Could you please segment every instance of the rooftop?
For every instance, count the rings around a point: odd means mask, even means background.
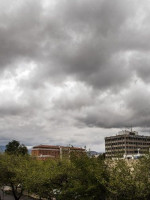
[[[123,131],[119,131],[117,135],[138,135],[138,133],[139,132],[135,131],[130,130],[132,131],[125,130],[121,130]]]
[[[110,136],[105,137],[105,139],[107,139],[111,138],[109,139],[113,138],[117,138],[118,137],[119,138],[124,136],[128,136],[132,137],[136,138],[134,137],[139,138],[148,138],[149,140],[150,136],[140,135],[139,135],[137,131],[134,131],[130,130],[132,131],[125,130],[121,130],[123,131],[119,131],[118,134]]]
[[[70,146],[72,147],[66,146],[60,146],[56,145],[58,146],[50,145],[36,145],[38,146],[34,146],[33,149],[41,148],[46,149],[44,148],[49,149],[60,149],[61,148],[66,149],[70,148],[72,150],[83,150],[84,152],[85,149],[77,147],[74,147]]]

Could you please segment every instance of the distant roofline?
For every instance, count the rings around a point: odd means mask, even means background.
[[[33,146],[32,150],[36,149],[37,148],[41,148],[46,149],[44,148],[50,149],[48,148],[53,149],[60,149],[61,148],[66,149],[79,150],[86,150],[84,148],[76,147],[62,146],[55,145],[57,146],[51,145],[36,145],[38,146]]]

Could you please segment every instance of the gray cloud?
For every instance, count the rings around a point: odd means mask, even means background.
[[[34,0],[20,1],[13,1],[8,0],[0,2],[0,95],[0,134],[3,138],[3,142],[9,139],[17,139],[29,145],[44,143],[63,144],[85,145],[97,149],[104,149],[103,137],[124,128],[132,125],[143,132],[149,130],[150,111],[149,108],[150,86],[149,53],[150,49],[149,40],[150,27],[149,2],[146,0],[142,2],[138,0],[128,1],[110,0],[82,0],[70,0],[44,1],[38,2]],[[98,147],[99,143],[103,147]]]
[[[107,87],[115,85],[119,83],[118,77],[122,77],[122,82],[129,79],[129,73],[125,72],[124,66],[121,68],[124,69],[114,73],[118,69],[117,61],[113,62],[113,58],[120,50],[117,38],[119,37],[120,29],[130,16],[133,10],[129,3],[123,4],[116,0],[111,3],[108,1],[99,1],[95,0],[92,4],[92,8],[90,1],[77,2],[71,1],[68,3],[64,1],[58,3],[56,6],[54,11],[50,13],[51,9],[47,10],[46,14],[41,4],[33,1],[22,2],[12,9],[8,13],[2,14],[4,26],[1,27],[1,57],[1,68],[12,64],[12,63],[29,60],[33,60],[39,68],[40,78],[47,75],[47,79],[51,77],[57,78],[58,75],[65,79],[66,75],[70,75],[87,83],[92,84],[100,88]]]

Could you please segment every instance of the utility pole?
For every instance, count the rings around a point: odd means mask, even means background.
[[[60,147],[60,158],[62,161],[62,147],[60,145],[59,149]]]

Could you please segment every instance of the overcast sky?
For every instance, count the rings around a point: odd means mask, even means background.
[[[1,0],[0,3],[0,145],[4,145],[13,139],[17,140],[26,145],[31,146],[39,144],[62,145],[71,145],[89,148],[100,152],[104,151],[104,137],[114,135],[119,131],[123,129],[129,129],[131,126],[141,134],[145,134],[150,135],[150,0],[128,0],[124,1],[118,0],[28,0]]]

